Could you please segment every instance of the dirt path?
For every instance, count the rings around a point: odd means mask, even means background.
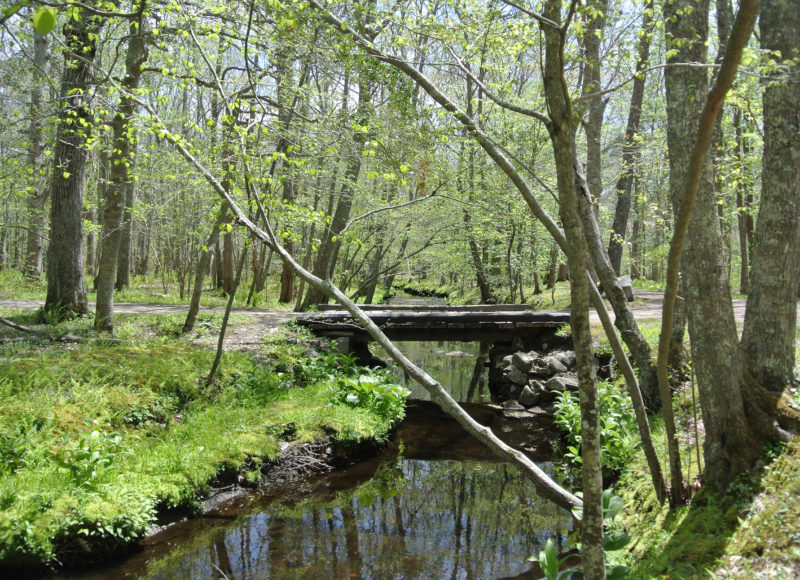
[[[265,335],[275,331],[279,325],[294,318],[297,314],[286,311],[274,311],[238,308],[233,308],[231,313],[249,315],[246,322],[233,322],[229,325],[225,339],[225,347],[246,350],[253,350],[261,343]],[[149,303],[115,303],[114,312],[120,314],[176,314],[185,315],[188,311],[188,305],[169,305]],[[40,300],[0,300],[0,307],[5,308],[23,310],[33,310],[43,307],[44,301]],[[195,342],[208,346],[216,345],[218,333],[215,327],[212,332],[204,333],[204,336],[197,338]],[[224,312],[225,308],[221,307],[201,308],[200,313],[209,312]],[[89,308],[94,311],[92,304]],[[204,326],[200,323],[198,327]]]
[[[232,324],[226,334],[226,346],[230,348],[239,348],[243,349],[254,348],[259,344],[265,334],[273,332],[280,324],[296,317],[296,312],[233,308],[232,313],[249,315],[248,322]],[[660,319],[663,300],[663,292],[659,291],[635,289],[636,300],[630,305],[637,320]],[[189,307],[185,305],[170,305],[146,303],[116,303],[115,313],[134,314],[185,314]],[[40,308],[44,302],[40,300],[0,300],[0,307],[13,309],[30,310]],[[746,300],[734,297],[733,302],[735,319],[739,328],[743,324]],[[203,308],[200,312],[224,312],[224,307]],[[599,323],[599,318],[593,310],[591,316],[592,323]],[[202,342],[208,343],[212,337],[207,335]],[[798,310],[798,321],[800,321],[800,304]]]

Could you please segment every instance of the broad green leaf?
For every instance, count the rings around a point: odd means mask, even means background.
[[[40,35],[46,35],[53,30],[56,24],[57,14],[57,10],[54,8],[43,6],[38,6],[34,12],[32,22],[34,28]]]

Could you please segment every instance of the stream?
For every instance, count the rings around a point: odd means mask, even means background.
[[[513,466],[499,461],[416,390],[408,402],[407,418],[399,424],[391,444],[376,457],[348,468],[277,487],[238,495],[198,518],[177,523],[141,542],[141,550],[126,558],[93,570],[58,577],[88,580],[115,578],[169,579],[374,579],[407,578],[487,579],[536,577],[527,558],[541,550],[549,537],[562,547],[573,522],[569,513],[538,497],[533,487]],[[489,395],[477,389],[465,408],[509,443],[521,448],[552,476],[555,466],[549,461],[554,430],[548,415],[532,420],[505,419],[500,408],[482,403]],[[473,373],[479,345],[460,343],[404,343],[400,347],[452,390],[456,399],[464,399]]]

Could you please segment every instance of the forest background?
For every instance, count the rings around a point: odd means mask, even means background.
[[[640,386],[643,405],[669,413],[668,362],[677,370],[687,362],[683,338],[687,320],[706,433],[706,482],[720,490],[756,463],[762,444],[796,430],[797,414],[783,397],[795,374],[795,309],[800,274],[798,202],[798,18],[791,2],[762,1],[759,26],[751,38],[756,5],[683,1],[526,5],[504,2],[292,3],[68,3],[57,6],[20,2],[4,10],[2,81],[3,100],[1,265],[47,281],[46,311],[57,318],[88,313],[86,273],[96,286],[96,328],[113,331],[113,294],[132,285],[132,276],[156,275],[165,293],[174,286],[198,308],[206,277],[225,294],[234,291],[237,263],[243,265],[247,303],[257,302],[266,291],[299,310],[327,299],[334,287],[296,274],[302,269],[368,303],[400,280],[476,297],[482,302],[529,300],[558,278],[571,278],[572,330],[581,369],[585,481],[599,477],[600,451],[587,314],[593,286],[584,269],[605,286],[637,376],[626,375],[633,397]],[[635,279],[669,283],[657,365],[619,294],[615,275],[628,273]],[[668,484],[653,461],[650,466],[658,493],[678,505],[686,492],[678,457],[670,451]],[[585,482],[587,531],[603,527],[596,486]],[[741,342],[730,308],[731,284],[749,299]]]

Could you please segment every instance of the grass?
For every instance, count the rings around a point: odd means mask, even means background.
[[[5,343],[0,354],[0,566],[28,568],[105,559],[145,534],[164,510],[196,511],[211,483],[218,481],[255,481],[261,466],[277,457],[281,440],[309,441],[329,437],[341,444],[384,439],[398,415],[380,414],[370,407],[342,402],[337,390],[341,378],[364,372],[331,353],[312,361],[292,329],[272,334],[259,355],[226,352],[218,379],[208,387],[203,384],[214,354],[174,335],[181,317],[119,316],[128,342],[121,345],[102,344],[56,345],[38,340]],[[90,335],[91,320],[75,320],[49,330]],[[31,314],[18,314],[14,320],[31,324]]]
[[[172,305],[188,304],[190,299],[188,292],[181,298],[177,280],[170,278],[164,281],[154,276],[131,276],[131,287],[115,292],[115,302],[127,302]],[[0,299],[35,300],[45,300],[47,288],[45,280],[31,280],[18,270],[7,269],[0,271]],[[264,291],[255,297],[253,308],[272,310],[285,310],[291,308],[291,305],[278,302],[279,289],[276,282],[268,283]],[[221,290],[205,290],[201,297],[201,307],[225,307],[228,298],[222,294]],[[234,308],[245,308],[250,285],[243,282],[234,299]],[[91,305],[96,301],[96,292],[90,291],[87,296]]]

